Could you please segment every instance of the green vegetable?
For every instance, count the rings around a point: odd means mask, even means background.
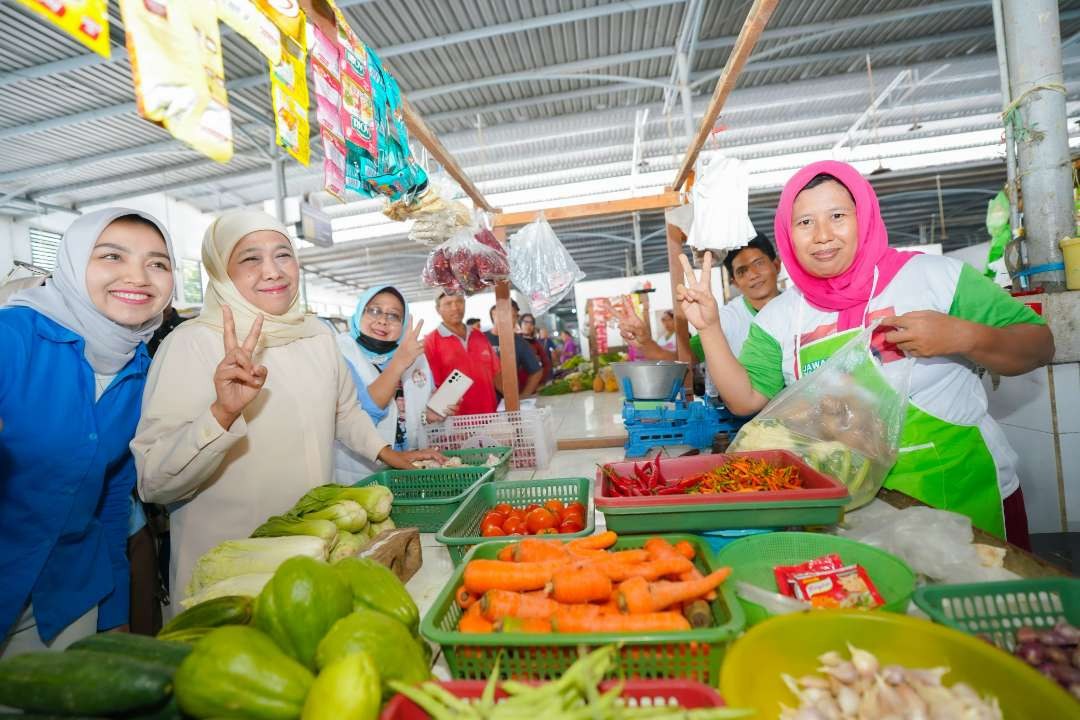
[[[63,652],[43,651],[14,656],[0,661],[0,705],[36,712],[85,716],[108,715],[155,708],[167,700],[172,689],[172,667],[117,654],[83,650],[71,650]]]
[[[367,512],[360,504],[353,500],[343,499],[321,509],[306,513],[302,516],[304,520],[317,519],[328,520],[334,523],[339,530],[350,532],[356,532],[364,528],[368,522]]]
[[[319,538],[301,535],[293,537],[268,537],[226,541],[220,544],[199,558],[193,570],[191,581],[186,589],[186,595],[190,597],[218,582],[236,576],[250,574],[273,573],[282,562],[291,557],[301,555],[324,560],[329,553],[329,543]],[[242,594],[256,594],[257,593],[235,592],[223,592],[216,596]],[[209,598],[201,598],[195,604]]]
[[[301,720],[374,720],[378,717],[381,701],[381,686],[380,677],[372,658],[367,652],[356,652],[339,658],[322,669],[311,688],[301,714]]]
[[[334,624],[319,644],[316,654],[316,665],[323,669],[333,662],[354,652],[363,651],[371,655],[380,672],[383,683],[394,680],[410,683],[416,683],[430,678],[430,672],[419,644],[404,625],[388,616],[372,610],[357,610]]]
[[[397,526],[392,519],[388,517],[384,520],[379,522],[374,522],[369,524],[369,535],[372,539],[385,530],[392,530],[397,528]]]
[[[338,538],[329,556],[329,562],[334,563],[342,559],[354,556],[366,547],[370,541],[366,529],[362,529],[356,534],[345,531],[339,531]]]
[[[287,536],[312,536],[325,541],[327,545],[331,545],[336,539],[338,532],[338,526],[331,520],[312,517],[299,517],[291,515],[285,515],[271,517],[252,532],[251,538],[273,538]]]
[[[393,495],[389,488],[379,485],[371,485],[363,487],[354,487],[329,484],[314,488],[305,494],[290,511],[289,515],[300,516],[319,510],[340,500],[351,500],[360,504],[367,513],[369,522],[381,522],[389,516],[393,500]]]
[[[246,720],[296,720],[315,677],[304,667],[283,653],[268,636],[253,628],[245,626],[226,626],[212,630],[181,664],[175,675],[175,691],[180,707],[185,714],[199,718],[242,718]]]
[[[314,669],[316,649],[329,628],[353,609],[353,595],[348,584],[331,565],[305,557],[296,557],[284,562],[254,602],[253,624],[272,638],[283,651],[309,668]]]
[[[388,615],[404,625],[413,635],[417,635],[420,615],[417,605],[400,580],[389,568],[369,558],[347,558],[336,563],[334,567],[348,584],[351,589],[356,609],[369,609]]]
[[[199,628],[209,628],[232,624],[246,625],[250,620],[253,604],[253,596],[231,595],[216,598],[200,603],[182,612],[164,625],[158,636],[178,631]]]
[[[101,633],[82,638],[71,645],[68,650],[82,650],[117,654],[134,659],[158,663],[174,669],[191,651],[191,646],[184,643],[166,641],[138,634],[118,633]]]
[[[156,639],[193,645],[199,641],[216,628],[208,627],[203,628],[189,628],[173,631],[166,633],[163,632],[158,634]]]

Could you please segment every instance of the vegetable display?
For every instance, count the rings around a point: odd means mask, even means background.
[[[744,457],[736,458],[716,468],[677,479],[665,476],[661,467],[661,455],[659,452],[653,459],[635,464],[629,477],[621,475],[608,465],[603,466],[601,471],[605,481],[608,494],[617,497],[630,497],[660,495],[769,492],[802,489],[803,483],[797,467],[792,466],[778,467],[762,459]]]
[[[635,708],[619,701],[625,683],[617,682],[602,690],[598,688],[601,680],[614,666],[615,647],[607,646],[593,651],[576,661],[557,681],[536,685],[513,681],[498,682],[498,660],[478,702],[470,703],[460,699],[437,683],[428,681],[418,686],[393,681],[390,686],[417,705],[434,720],[508,720],[520,718],[542,718],[549,720],[721,720],[746,717],[754,714],[752,710],[727,708],[682,708],[669,704],[642,704]],[[496,699],[497,689],[507,697]]]
[[[796,679],[783,674],[784,682],[800,702],[796,710],[782,703],[781,720],[843,720],[847,718],[938,718],[982,720],[1000,720],[1003,716],[996,699],[980,697],[971,687],[961,682],[947,687],[942,681],[949,668],[911,669],[896,665],[881,666],[875,655],[849,645],[850,661],[837,652],[830,652],[819,657],[822,675],[811,675]]]
[[[582,531],[585,527],[585,507],[581,502],[564,503],[560,500],[546,500],[543,505],[531,504],[521,507],[513,507],[506,503],[500,503],[485,514],[481,521],[480,528],[482,537],[492,537],[508,535],[532,535],[574,533]]]
[[[731,572],[725,567],[704,577],[692,562],[695,550],[687,541],[673,545],[659,536],[647,540],[643,548],[613,552],[608,550],[618,539],[611,531],[565,543],[531,537],[502,548],[497,559],[472,559],[465,567],[462,586],[456,591],[456,602],[464,611],[457,628],[462,632],[477,633],[503,632],[566,633],[674,631],[711,626],[713,619],[706,605],[704,614],[696,601],[715,599],[715,590]]]
[[[1016,633],[1016,644],[1014,654],[1066,689],[1080,701],[1080,629],[1065,621],[1059,621],[1053,628],[1043,629],[1026,626],[1019,628]]]

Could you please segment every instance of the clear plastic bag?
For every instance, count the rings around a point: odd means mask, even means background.
[[[539,314],[556,304],[571,290],[576,282],[585,278],[585,276],[541,213],[537,219],[510,237],[510,277],[513,283],[528,299],[532,312]]]
[[[489,228],[473,225],[456,233],[447,241],[435,249],[430,255],[421,276],[424,283],[433,287],[440,287],[452,293],[473,293],[492,286],[497,282],[508,279],[510,272],[509,258],[506,251]]]
[[[751,421],[742,427],[729,449],[733,451],[785,449],[793,452],[817,470],[844,483],[852,498],[848,509],[860,507],[873,499],[896,460],[906,410],[913,359],[904,358],[882,365],[870,345],[876,323],[850,340],[820,367],[780,393]]]

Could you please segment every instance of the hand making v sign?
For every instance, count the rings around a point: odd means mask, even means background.
[[[251,401],[258,395],[266,380],[268,372],[265,366],[255,364],[253,357],[260,336],[263,320],[261,313],[255,320],[243,344],[238,343],[232,310],[226,305],[222,307],[223,333],[225,354],[215,371],[214,380],[216,399],[210,410],[223,428],[228,430]]]
[[[676,286],[676,297],[687,320],[700,331],[712,326],[719,326],[719,307],[711,289],[712,252],[705,252],[701,274],[699,279],[685,254],[679,256],[684,272],[684,282]]]

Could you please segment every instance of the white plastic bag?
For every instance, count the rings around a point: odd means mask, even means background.
[[[514,285],[528,298],[532,311],[536,314],[540,314],[559,302],[573,287],[576,282],[586,277],[541,214],[537,219],[510,237],[510,278]]]
[[[692,190],[693,215],[687,242],[697,250],[725,251],[743,247],[757,235],[748,213],[749,173],[742,161],[736,158],[715,157],[701,173]]]

